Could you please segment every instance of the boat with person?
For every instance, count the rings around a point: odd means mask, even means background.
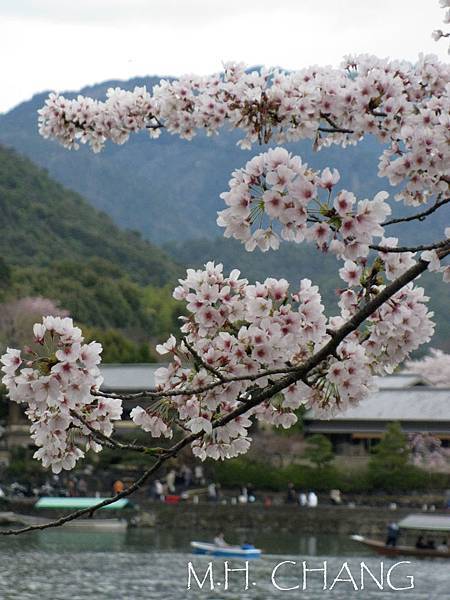
[[[256,548],[250,544],[245,544],[241,546],[233,546],[229,545],[223,546],[219,546],[213,543],[192,541],[191,546],[194,553],[197,554],[221,557],[259,558],[263,552],[261,550]]]
[[[434,515],[426,514],[412,514],[401,520],[398,524],[399,530],[404,532],[411,531],[415,531],[421,534],[427,533],[429,536],[440,534],[445,538],[446,544],[439,545],[432,547],[402,544],[388,545],[384,542],[359,535],[350,535],[351,539],[373,550],[378,554],[386,556],[413,556],[419,558],[431,558],[450,559],[450,550],[448,546],[447,537],[450,533],[450,514],[438,514]],[[424,537],[419,535],[419,539]]]

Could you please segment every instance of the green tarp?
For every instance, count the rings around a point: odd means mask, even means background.
[[[411,529],[431,531],[435,531],[450,532],[450,515],[446,515],[438,514],[440,515],[422,514],[414,514],[406,517],[398,523],[399,527],[403,529]]]
[[[85,497],[41,497],[34,506],[35,508],[44,509],[66,509],[73,510],[93,507],[107,498]],[[113,503],[101,508],[115,510],[132,506],[128,499],[119,499]]]

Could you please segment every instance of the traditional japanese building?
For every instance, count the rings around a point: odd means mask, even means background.
[[[444,445],[450,445],[450,389],[431,387],[423,377],[402,374],[377,378],[378,390],[355,407],[350,408],[328,419],[316,415],[312,409],[304,415],[304,434],[322,433],[330,438],[337,453],[342,454],[352,454],[365,453],[375,441],[382,436],[388,423],[395,421],[399,422],[406,433],[431,433],[442,440]],[[151,389],[155,386],[154,373],[162,364],[105,364],[100,367],[103,380],[102,391],[123,394],[132,394]],[[9,417],[6,429],[0,441],[0,458],[7,458],[8,450],[16,446],[30,446],[29,427],[19,405],[11,403],[9,409]],[[118,432],[136,427],[129,418],[130,411],[140,401],[129,399],[124,404],[124,420],[118,424]]]
[[[306,434],[320,433],[326,435],[331,440],[336,451],[344,454],[350,452],[352,446],[367,450],[373,442],[380,439],[390,422],[399,422],[405,433],[429,433],[441,440],[444,446],[448,446],[450,442],[450,388],[440,388],[432,387],[422,378],[411,375],[394,375],[377,378],[378,390],[357,405],[341,412],[328,419],[316,415],[312,409],[304,415],[304,430]]]

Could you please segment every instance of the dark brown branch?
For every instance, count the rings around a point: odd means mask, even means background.
[[[445,249],[450,247],[450,239],[446,239],[429,245],[422,245],[411,247],[394,247],[374,245],[369,245],[369,248],[380,252],[387,253],[419,252],[423,251],[432,250],[436,250],[441,248]]]
[[[317,131],[324,133],[345,133],[350,134],[354,133],[353,130],[349,130],[336,127],[337,128],[329,127],[318,127]]]
[[[214,429],[223,426],[295,383],[306,378],[307,374],[324,360],[335,353],[339,345],[349,334],[358,329],[360,325],[397,292],[427,269],[428,262],[419,260],[416,264],[387,286],[358,311],[354,316],[336,331],[330,341],[300,366],[293,368],[291,372],[276,382],[263,389],[254,391],[249,399],[228,414],[215,420],[212,425]],[[21,529],[11,529],[0,531],[0,535],[17,535],[37,530],[57,527],[87,514],[91,516],[98,510],[113,503],[118,500],[129,496],[143,485],[151,475],[157,471],[168,459],[174,456],[183,448],[205,434],[201,432],[197,434],[190,434],[182,439],[170,448],[147,470],[131,485],[120,493],[89,508],[79,510],[63,517],[45,524],[29,526]],[[450,247],[439,250],[439,257],[443,258],[450,253]]]
[[[113,449],[124,450],[130,450],[142,453],[154,455],[158,455],[163,453],[166,449],[160,448],[150,447],[142,445],[130,444],[123,443],[111,437],[109,437],[93,427],[88,421],[78,413],[71,411],[72,416],[79,420],[91,433],[94,440],[98,443],[103,444]]]
[[[319,127],[318,130],[322,132],[329,133],[345,133],[352,134],[355,132],[352,130],[343,128],[336,124],[334,120],[330,116],[329,114],[321,113],[321,118],[325,120],[330,126],[329,128],[323,127]]]
[[[265,370],[255,374],[242,375],[227,377],[223,376],[222,380],[213,382],[194,388],[182,388],[174,390],[162,391],[154,389],[130,394],[120,394],[98,391],[92,391],[91,395],[109,398],[116,398],[124,400],[130,400],[146,398],[157,399],[175,396],[200,394],[214,389],[219,386],[229,383],[244,381],[255,381],[259,379],[273,375],[278,375],[287,373],[291,368],[287,366],[281,368]]]
[[[428,216],[432,214],[442,206],[450,202],[450,197],[440,201],[436,201],[434,205],[429,208],[429,209],[419,213],[406,217],[392,219],[383,223],[383,226],[386,226],[403,222],[407,222],[411,221],[416,220],[422,221]]]

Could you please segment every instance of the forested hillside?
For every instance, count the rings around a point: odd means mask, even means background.
[[[84,325],[93,327],[100,338],[118,331],[125,341],[125,336],[141,344],[165,335],[175,324],[179,308],[171,298],[170,290],[183,269],[158,248],[140,238],[139,234],[120,230],[106,214],[97,211],[77,194],[64,188],[49,177],[47,173],[13,151],[0,146],[0,219],[2,234],[0,238],[0,256],[2,260],[0,292],[4,314],[14,313],[13,304],[18,298],[41,297],[50,299]],[[168,318],[167,308],[173,309],[172,318]],[[141,353],[143,359],[148,355],[148,351]]]
[[[96,211],[78,194],[70,191],[50,178],[47,173],[16,153],[0,146],[0,205],[2,229],[0,240],[0,254],[7,257],[8,262],[13,265],[32,265],[45,266],[56,261],[75,259],[85,261],[93,257],[102,259],[124,270],[131,279],[140,283],[162,285],[172,280],[181,270],[159,248],[141,239],[138,233],[120,230],[107,214]]]

